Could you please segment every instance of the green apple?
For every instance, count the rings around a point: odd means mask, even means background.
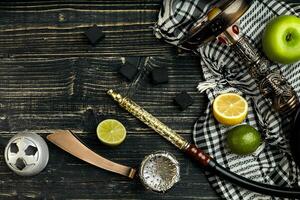
[[[297,16],[289,15],[284,16],[280,16],[270,21],[267,25],[264,31],[262,41],[263,50],[266,56],[271,60],[278,63],[286,64],[290,64],[296,62],[300,60],[300,20]]]

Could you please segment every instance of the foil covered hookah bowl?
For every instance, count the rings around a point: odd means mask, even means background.
[[[251,6],[252,0],[223,0],[218,3],[202,18],[190,29],[188,33],[179,43],[180,47],[190,50],[195,49],[204,44],[215,39],[231,47],[231,48],[239,58],[240,61],[248,67],[250,75],[255,79],[261,93],[272,101],[273,108],[281,114],[289,114],[294,112],[299,105],[299,101],[297,95],[293,89],[282,75],[279,70],[271,70],[272,63],[264,57],[258,51],[241,32],[239,27],[237,21],[248,9]]]
[[[168,152],[164,151],[157,151],[149,155],[144,158],[141,164],[139,172],[139,176],[142,183],[146,188],[151,190],[155,192],[165,192],[171,188],[172,188],[174,184],[178,182],[180,178],[180,168],[179,163],[176,159],[175,156]]]

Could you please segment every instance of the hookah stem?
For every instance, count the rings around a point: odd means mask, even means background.
[[[123,97],[119,94],[112,90],[110,90],[106,93],[113,98],[119,105],[158,133],[163,137],[180,149],[192,158],[197,161],[197,163],[204,167],[208,170],[229,181],[234,184],[256,192],[268,195],[282,197],[293,198],[300,197],[300,189],[283,187],[270,185],[261,183],[245,178],[234,173],[225,168],[219,164],[212,158],[200,149],[193,144],[191,144],[185,139],[156,118],[127,97]]]
[[[274,109],[283,114],[286,115],[294,112],[299,105],[299,101],[297,95],[293,89],[281,74],[279,69],[274,70],[270,70],[271,62],[261,55],[258,51],[249,41],[245,36],[241,34],[239,35],[233,32],[233,27],[238,25],[235,24],[230,27],[224,32],[224,36],[229,40],[230,45],[240,59],[248,68],[251,75],[256,81],[263,96],[270,97],[273,105]]]

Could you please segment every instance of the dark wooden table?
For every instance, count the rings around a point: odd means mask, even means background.
[[[161,5],[161,0],[78,1],[74,1],[24,1],[15,2],[9,1],[0,3],[0,124],[1,137],[9,138],[18,132],[36,132],[44,137],[55,129],[72,129],[87,144],[95,151],[114,161],[131,166],[138,166],[143,157],[157,150],[167,150],[176,155],[181,165],[181,180],[172,190],[165,194],[157,194],[146,190],[139,181],[132,181],[120,176],[94,167],[68,154],[49,143],[50,157],[49,164],[43,172],[33,177],[20,177],[11,172],[4,163],[2,147],[0,153],[0,199],[144,199],[219,199],[208,183],[200,168],[182,156],[180,152],[157,134],[116,105],[105,93],[108,88],[120,87],[124,92],[130,85],[117,72],[120,66],[130,63],[136,66],[167,67],[170,80],[168,84],[155,86],[145,79],[141,90],[137,91],[134,99],[140,104],[185,137],[191,140],[193,125],[204,109],[206,99],[196,91],[197,83],[202,80],[201,71],[198,58],[190,55],[178,55],[177,49],[156,39],[153,35],[151,27],[155,22]],[[101,144],[95,134],[95,121],[90,116],[90,110],[94,111],[100,119],[113,118],[120,120],[128,130],[127,140],[120,146],[113,149]],[[93,24],[103,26],[106,36],[96,47],[92,47],[82,33]],[[172,103],[173,97],[181,91],[189,91],[195,102],[190,108],[182,112]]]
[[[49,143],[50,159],[47,168],[35,177],[20,177],[11,172],[4,163],[2,147],[0,151],[0,199],[144,199],[167,199],[171,200],[204,199],[218,199],[200,168],[186,158],[175,148],[153,131],[116,105],[105,93],[108,88],[118,88],[124,93],[130,85],[117,72],[119,67],[125,64],[130,64],[139,67],[168,67],[170,80],[168,84],[154,86],[146,79],[142,84],[142,88],[135,93],[134,100],[191,141],[193,124],[206,107],[206,98],[195,90],[198,82],[202,80],[198,57],[186,54],[179,54],[176,48],[156,39],[153,35],[151,27],[155,22],[161,5],[161,0],[125,0],[71,1],[0,1],[0,131],[2,137],[9,138],[18,132],[36,132],[44,137],[55,129],[71,129],[87,144],[95,151],[114,161],[131,166],[138,166],[143,157],[157,150],[167,150],[176,155],[181,165],[181,181],[166,194],[157,194],[146,190],[139,181],[131,181],[123,177],[94,167],[68,154]],[[95,132],[96,119],[91,116],[91,110],[97,114],[97,120],[112,118],[120,120],[127,127],[128,135],[123,144],[113,149],[102,145],[97,138]],[[96,47],[92,47],[82,33],[93,24],[103,26],[106,37]],[[185,111],[180,111],[172,102],[175,95],[182,91],[188,91],[195,101],[193,105]]]
[[[44,137],[55,129],[71,129],[96,152],[116,162],[137,167],[145,156],[157,150],[167,150],[176,155],[181,165],[181,180],[175,187],[165,194],[158,194],[146,190],[138,180],[133,181],[121,176],[91,166],[68,154],[49,143],[50,159],[47,168],[35,177],[19,177],[8,169],[4,162],[2,146],[0,152],[0,199],[170,199],[218,199],[200,168],[181,154],[178,150],[153,131],[116,105],[105,93],[108,88],[118,88],[124,93],[131,86],[117,72],[121,65],[133,65],[139,68],[146,67],[168,67],[170,82],[164,85],[152,85],[148,79],[144,80],[134,96],[134,100],[191,141],[193,124],[206,107],[206,98],[196,91],[197,83],[203,79],[198,58],[189,54],[179,54],[176,48],[154,38],[151,27],[156,21],[162,0],[146,0],[50,1],[0,1],[0,133],[2,137],[9,138],[20,132],[36,132]],[[101,144],[94,133],[98,120],[113,118],[120,120],[127,127],[128,135],[123,144],[116,148],[110,148]],[[96,47],[92,47],[82,33],[93,24],[103,26],[106,37]],[[185,111],[180,111],[172,102],[175,95],[182,91],[188,91],[194,100],[194,104]],[[96,117],[90,113],[95,113]]]

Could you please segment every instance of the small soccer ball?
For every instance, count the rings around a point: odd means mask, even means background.
[[[11,138],[8,143],[5,149],[5,160],[9,168],[16,173],[23,176],[29,176],[34,175],[42,171],[46,166],[48,162],[49,157],[49,153],[47,145],[43,138],[36,134],[32,133],[20,133]]]

